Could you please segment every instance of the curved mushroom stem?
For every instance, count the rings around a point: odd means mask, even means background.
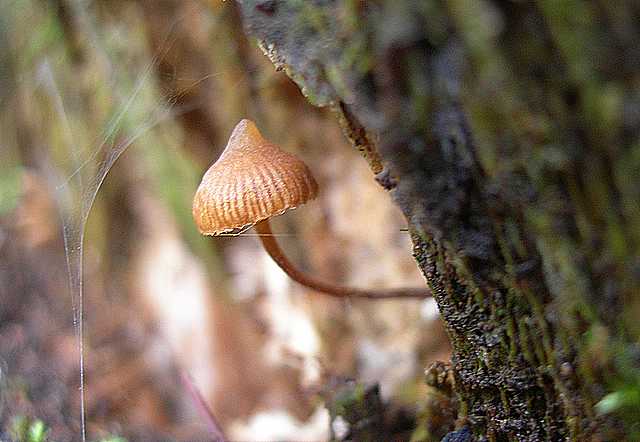
[[[393,298],[426,298],[431,296],[430,291],[426,288],[403,288],[380,290],[372,290],[358,289],[324,283],[296,269],[291,262],[287,259],[272,233],[268,219],[253,225],[258,234],[266,250],[272,258],[289,277],[302,285],[334,297],[356,297],[376,299]]]

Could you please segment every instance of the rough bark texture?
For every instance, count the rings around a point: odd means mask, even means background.
[[[532,2],[450,0],[446,1],[326,1],[240,0],[245,26],[277,68],[285,70],[312,104],[334,108],[347,136],[364,155],[377,179],[406,215],[413,240],[415,256],[434,294],[453,346],[452,364],[460,423],[473,431],[473,437],[464,429],[447,437],[497,441],[596,440],[634,440],[638,436],[639,376],[638,324],[640,281],[640,179],[636,173],[640,164],[640,58],[638,48],[640,9],[635,2],[588,2],[543,0]]]

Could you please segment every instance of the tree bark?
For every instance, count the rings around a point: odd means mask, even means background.
[[[241,0],[244,25],[278,69],[285,70],[313,105],[333,107],[347,137],[363,153],[377,179],[407,216],[416,258],[436,299],[453,347],[452,361],[460,425],[471,429],[477,441],[637,440],[640,403],[639,297],[640,289],[640,95],[639,8],[635,2],[590,2],[543,0],[536,2],[485,1],[329,1]]]

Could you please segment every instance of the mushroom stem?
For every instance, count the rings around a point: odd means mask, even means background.
[[[431,296],[430,291],[426,288],[403,288],[375,290],[358,289],[325,283],[314,278],[296,269],[292,263],[287,259],[272,233],[268,218],[254,225],[255,230],[257,231],[266,251],[284,272],[292,279],[300,284],[317,291],[336,297],[355,297],[375,299],[394,298],[426,298]]]

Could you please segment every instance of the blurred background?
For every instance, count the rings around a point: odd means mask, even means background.
[[[230,440],[326,440],[330,424],[321,393],[340,380],[353,379],[366,384],[379,383],[384,400],[413,409],[424,394],[424,368],[436,360],[448,360],[449,349],[432,300],[343,301],[329,298],[293,283],[266,255],[255,236],[208,238],[199,235],[191,219],[191,200],[204,170],[219,156],[233,127],[242,118],[252,118],[267,138],[302,157],[316,176],[321,191],[318,199],[273,221],[272,226],[289,257],[301,267],[323,279],[359,287],[424,286],[424,281],[414,262],[404,220],[357,152],[347,143],[332,113],[311,106],[284,73],[278,71],[244,34],[235,2],[183,0],[98,0],[90,2],[67,0],[2,0],[0,8],[0,421],[6,439],[25,421],[42,420],[54,442],[80,439],[80,356],[73,319],[83,307],[87,429],[90,441],[119,436],[130,441],[207,440],[211,434],[183,375],[188,372]]]

